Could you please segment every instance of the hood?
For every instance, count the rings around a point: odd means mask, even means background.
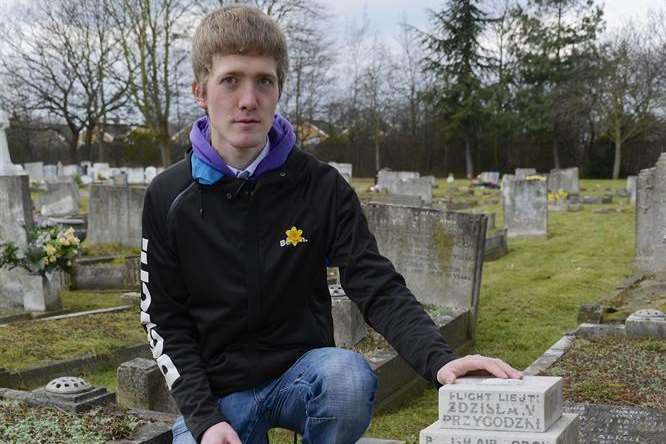
[[[190,140],[193,148],[192,161],[192,176],[194,180],[204,184],[210,185],[221,179],[224,175],[235,176],[222,158],[209,143],[210,137],[210,127],[208,117],[204,116],[195,121],[190,132]],[[268,133],[269,151],[266,157],[260,162],[250,180],[254,180],[261,175],[267,172],[281,167],[295,144],[296,138],[291,124],[279,114],[275,113],[272,126]]]

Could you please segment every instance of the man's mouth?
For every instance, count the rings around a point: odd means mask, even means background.
[[[233,122],[243,124],[249,124],[260,123],[260,121],[256,119],[237,119]]]

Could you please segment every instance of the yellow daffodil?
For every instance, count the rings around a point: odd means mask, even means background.
[[[302,242],[302,235],[303,231],[299,229],[298,229],[294,226],[292,226],[292,227],[284,233],[287,235],[286,244],[292,244],[290,245],[295,246],[300,242]]]

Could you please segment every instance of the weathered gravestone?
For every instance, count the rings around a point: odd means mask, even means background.
[[[29,177],[25,175],[0,175],[0,243],[13,242],[21,251],[26,249],[28,242],[28,231],[33,227],[32,204],[29,188]],[[29,274],[21,269],[8,270],[0,267],[0,307],[16,309],[23,309],[24,281],[30,278]]]
[[[666,339],[666,317],[663,312],[655,309],[641,309],[631,314],[625,321],[625,328],[627,336],[632,337],[649,337]]]
[[[639,272],[657,272],[666,270],[666,222],[666,153],[662,153],[659,158],[655,167],[641,171],[637,180],[636,215],[636,244],[634,265]]]
[[[479,181],[484,184],[488,184],[495,187],[499,186],[500,180],[500,173],[498,172],[482,172],[478,177]]]
[[[637,191],[637,176],[627,176],[626,190],[630,200],[630,205],[635,205],[636,201]]]
[[[170,413],[179,413],[175,402],[169,392],[165,380],[154,359],[136,358],[120,365],[117,370],[117,401],[120,406],[127,408],[156,411]]]
[[[347,296],[343,288],[340,283],[339,268],[335,267],[333,268],[327,268],[327,281],[332,305],[331,309],[333,321],[334,339],[336,346],[347,348],[351,347],[367,336],[367,326],[359,309]]]
[[[561,169],[552,169],[548,177],[548,191],[552,192],[563,191],[567,192],[569,194],[580,194],[579,177],[579,170],[577,166],[573,168]]]
[[[141,220],[144,196],[146,190],[145,186],[117,186],[98,184],[92,184],[90,188],[87,243],[94,245],[99,244],[119,243],[121,245],[131,247],[137,247],[141,245]]]
[[[39,197],[38,206],[43,216],[64,216],[77,214],[79,210],[80,196],[77,185],[71,177],[63,177],[55,179],[49,178],[45,179],[46,189]]]
[[[150,166],[145,168],[145,170],[144,175],[146,184],[147,184],[151,183],[154,178],[155,178],[157,174],[157,170],[154,166]]]
[[[30,162],[23,165],[25,169],[30,178],[30,183],[39,183],[43,181],[44,177],[44,166],[43,162]]]
[[[407,285],[421,303],[450,308],[458,312],[468,311],[472,317],[469,323],[470,337],[473,337],[473,327],[476,317],[481,279],[487,219],[484,215],[443,211],[434,209],[407,207],[371,203],[364,207],[370,228],[376,238],[380,253],[390,259],[398,271],[405,278]]]
[[[536,175],[537,173],[536,169],[532,168],[516,168],[515,171],[515,178],[518,179],[525,179],[528,177]]]
[[[14,165],[11,160],[8,145],[5,129],[9,128],[9,122],[7,114],[4,111],[0,110],[0,175],[9,175],[24,174],[23,169],[20,165]]]
[[[503,180],[502,191],[505,224],[509,237],[526,236],[547,236],[548,230],[548,211],[547,190],[545,180],[531,179],[519,180],[512,178]]]
[[[353,169],[352,164],[348,163],[329,162],[329,165],[336,169],[343,176],[347,182],[351,184],[352,176],[352,171]]]
[[[57,179],[58,176],[57,165],[53,165],[47,164],[48,165],[44,165],[44,178],[47,179]]]
[[[101,162],[97,162],[92,164],[92,165],[88,170],[88,175],[95,181],[99,181],[109,179],[112,177],[112,171],[109,164]]]
[[[453,384],[448,384],[439,390],[439,414],[438,421],[420,432],[420,444],[482,443],[505,444],[537,443],[542,444],[578,444],[578,419],[576,415],[562,414],[562,378],[552,377],[536,377],[526,376],[521,380],[470,377],[460,378]]]
[[[381,190],[388,190],[391,184],[403,180],[416,179],[420,177],[420,172],[400,171],[384,170],[380,170],[377,175],[377,188]]]
[[[408,196],[418,196],[424,205],[431,205],[432,201],[432,184],[429,179],[419,178],[412,178],[414,179],[399,180],[391,183],[388,187],[389,194]]]
[[[68,165],[64,165],[62,168],[62,175],[68,177],[81,176],[82,172],[82,170],[81,166],[75,164],[72,164]]]

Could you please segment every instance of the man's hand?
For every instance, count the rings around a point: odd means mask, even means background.
[[[201,444],[242,444],[237,434],[228,422],[220,422],[207,429],[202,438]]]
[[[519,379],[523,376],[521,372],[513,368],[502,360],[478,355],[469,355],[449,362],[440,369],[437,374],[437,380],[442,384],[450,384],[455,382],[456,378],[470,373],[475,374],[479,373],[484,374],[488,373],[496,377],[506,379]]]

